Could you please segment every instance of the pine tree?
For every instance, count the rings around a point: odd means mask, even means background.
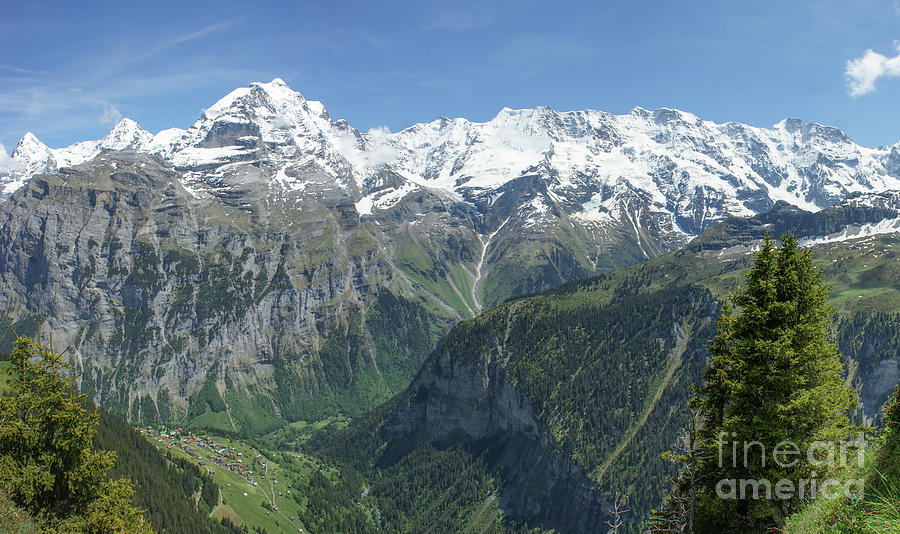
[[[707,459],[698,467],[704,481],[697,498],[696,525],[697,532],[759,532],[780,524],[801,503],[800,484],[807,486],[805,498],[811,496],[810,479],[824,475],[827,466],[818,467],[806,457],[810,447],[816,441],[836,442],[849,436],[850,429],[847,414],[856,403],[855,393],[844,384],[843,367],[829,328],[833,310],[827,303],[829,287],[823,283],[821,272],[812,265],[811,250],[801,248],[792,233],[784,234],[780,248],[767,236],[746,279],[746,287],[730,296],[719,321],[716,338],[710,343],[711,361],[692,404],[702,413],[703,423],[698,444],[704,449],[698,456]],[[778,482],[784,480],[792,482],[794,491],[776,491]],[[815,449],[814,458],[824,459],[825,450]],[[747,480],[757,485],[741,485]]]
[[[70,367],[59,354],[27,338],[18,338],[11,356],[12,376],[8,382],[9,391],[0,397],[0,486],[10,499],[44,524],[51,531],[92,534],[111,533],[151,533],[151,529],[143,519],[142,512],[131,505],[133,489],[128,480],[109,480],[107,473],[115,462],[115,453],[91,449],[91,442],[98,423],[98,412],[84,408],[88,403],[86,396],[75,393]]]

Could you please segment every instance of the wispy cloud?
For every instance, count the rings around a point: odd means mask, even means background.
[[[209,35],[226,29],[236,24],[238,21],[232,20],[209,25],[194,31],[167,39],[148,48],[144,52],[131,57],[128,62],[130,64],[137,63],[151,58],[168,49]]]
[[[4,146],[0,143],[0,175],[7,174],[12,171],[18,170],[23,166],[11,157],[7,152]]]
[[[110,104],[104,106],[99,118],[100,123],[104,125],[110,125],[118,123],[123,117],[122,113],[114,106]]]
[[[93,82],[120,73],[129,67],[146,61],[170,49],[182,44],[199,39],[234,26],[238,21],[230,20],[208,25],[197,30],[165,39],[137,51],[126,48],[113,55],[103,59],[94,71],[94,75],[88,82]]]
[[[84,131],[96,130],[98,125],[110,126],[127,114],[134,113],[134,103],[196,88],[237,80],[255,79],[256,71],[243,67],[247,59],[234,56],[204,55],[198,52],[210,49],[206,46],[183,46],[234,26],[238,22],[230,20],[208,25],[201,28],[138,45],[120,41],[117,46],[106,47],[109,52],[102,54],[86,54],[63,65],[62,70],[46,71],[28,69],[12,64],[0,64],[0,135],[8,144],[27,130],[38,130],[40,135],[55,138],[74,136],[71,140],[81,139]],[[190,49],[190,53],[182,53],[180,46]]]
[[[848,61],[846,65],[845,75],[849,84],[849,94],[853,97],[858,97],[875,91],[875,82],[881,78],[888,77],[900,77],[900,43],[895,43],[898,54],[890,58],[869,48],[862,56]]]
[[[12,72],[17,74],[21,74],[40,75],[46,74],[46,71],[28,69],[11,65],[4,64],[0,64],[0,70],[5,71]]]

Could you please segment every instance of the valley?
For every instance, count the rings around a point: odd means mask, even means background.
[[[490,122],[444,119],[389,134],[361,133],[277,80],[237,89],[206,110],[192,127],[152,135],[124,119],[103,139],[51,150],[29,133],[13,153],[22,166],[5,178],[0,214],[0,348],[7,350],[16,335],[51,334],[76,369],[82,392],[141,428],[156,448],[202,469],[222,492],[208,500],[204,515],[267,531],[350,531],[595,532],[610,521],[615,495],[628,496],[630,524],[638,525],[662,499],[673,467],[661,457],[684,427],[690,388],[701,380],[722,301],[740,285],[764,236],[794,231],[832,286],[833,326],[850,382],[862,400],[853,421],[870,424],[900,377],[900,258],[897,147],[863,148],[834,128],[787,118],[769,129],[710,122],[678,110],[634,110],[627,114],[504,109]]]
[[[532,0],[381,2],[234,2],[77,3],[48,0],[3,5],[0,69],[0,534],[900,534],[900,40],[900,0],[797,2],[536,2]]]
[[[49,332],[70,351],[95,399],[140,423],[174,423],[197,416],[204,425],[231,431],[267,432],[284,422],[356,415],[403,391],[442,335],[458,322],[515,297],[620,268],[678,249],[728,217],[761,214],[783,204],[816,211],[853,196],[899,188],[896,147],[864,148],[835,128],[789,118],[769,128],[708,121],[686,112],[663,108],[616,115],[594,110],[560,112],[544,107],[501,111],[486,123],[444,118],[389,134],[362,133],[277,79],[236,89],[206,109],[193,126],[151,134],[124,118],[104,138],[52,149],[26,133],[12,154],[20,166],[0,177],[6,199],[0,210],[0,301],[4,321]],[[194,401],[210,383],[228,408],[220,412]],[[884,220],[873,212],[862,224]]]
[[[690,385],[698,383],[706,364],[705,342],[713,337],[719,302],[736,287],[751,262],[752,244],[766,232],[778,233],[792,221],[755,226],[755,235],[723,236],[715,229],[684,249],[597,278],[571,283],[549,293],[512,300],[476,319],[461,323],[446,336],[407,392],[369,418],[352,421],[348,429],[324,440],[323,450],[348,460],[359,453],[341,453],[338,449],[359,440],[359,450],[384,450],[374,464],[393,463],[418,443],[465,443],[472,454],[484,458],[511,487],[528,487],[523,481],[542,469],[542,480],[560,480],[554,494],[566,502],[582,502],[581,518],[591,518],[591,501],[566,494],[583,484],[609,510],[609,500],[618,493],[628,496],[631,510],[643,515],[663,497],[647,488],[664,487],[671,470],[660,456],[672,447],[686,416]],[[895,386],[896,336],[900,329],[900,304],[893,276],[873,285],[872,278],[893,268],[900,259],[900,239],[893,233],[815,246],[813,260],[833,286],[831,302],[838,312],[833,326],[851,382],[863,400],[856,420],[871,422]],[[525,435],[537,450],[561,452],[577,469],[514,463],[513,458],[535,458],[522,443]],[[532,496],[512,492],[500,498],[507,511],[516,511],[516,499],[529,498],[528,514],[541,509]],[[547,503],[547,515],[535,525],[553,526],[555,505]],[[607,512],[599,512],[585,532],[607,522]],[[577,531],[573,519],[564,519],[569,528]],[[733,222],[753,227],[754,220]]]

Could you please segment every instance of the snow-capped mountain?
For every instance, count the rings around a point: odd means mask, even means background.
[[[16,146],[12,154],[13,158],[23,164],[24,169],[6,177],[0,177],[0,188],[2,188],[2,196],[6,197],[19,188],[34,174],[53,172],[60,168],[80,164],[92,159],[105,150],[116,150],[149,151],[152,145],[153,136],[144,130],[133,120],[124,117],[101,140],[79,142],[64,148],[51,149],[40,141],[30,132],[26,133]]]
[[[411,191],[426,187],[475,204],[495,202],[502,187],[525,175],[540,175],[547,186],[546,195],[529,199],[535,225],[552,206],[561,207],[575,224],[600,227],[620,224],[623,219],[638,229],[648,215],[671,235],[693,236],[727,215],[750,215],[769,209],[778,199],[808,210],[822,209],[850,193],[900,188],[900,145],[872,149],[856,145],[839,129],[788,118],[767,129],[736,123],[717,124],[684,112],[665,108],[653,111],[637,108],[622,116],[592,110],[560,112],[544,107],[521,110],[502,109],[495,118],[485,123],[443,118],[393,133],[376,130],[362,134],[343,121],[332,121],[321,102],[309,101],[278,79],[235,90],[208,108],[189,130],[169,129],[152,136],[129,119],[123,119],[103,140],[81,142],[62,149],[48,149],[29,132],[12,154],[26,169],[2,183],[6,196],[33,174],[86,162],[105,150],[129,150],[157,154],[195,178],[222,174],[245,162],[265,166],[270,180],[295,188],[303,186],[290,176],[290,169],[313,165],[326,171],[353,198],[360,214],[390,207]],[[369,183],[385,166],[403,179],[389,188]]]
[[[900,186],[900,174],[890,161],[897,156],[897,149],[871,149],[858,146],[837,129],[787,118],[768,130],[735,123],[717,124],[678,110],[662,109],[652,112],[638,108],[619,116],[596,111],[556,112],[546,107],[527,110],[503,110],[491,121],[479,124],[457,119],[417,125],[396,134],[378,138],[397,153],[397,165],[411,179],[422,177],[430,186],[448,189],[472,188],[488,193],[519,174],[536,171],[553,177],[548,190],[576,207],[570,214],[581,222],[601,224],[622,219],[624,199],[633,193],[646,198],[646,210],[663,215],[668,227],[679,234],[695,235],[725,215],[748,215],[769,209],[779,199],[812,211],[824,208],[851,192],[892,189]]]
[[[207,379],[288,419],[354,411],[403,386],[449,325],[514,296],[600,273],[678,248],[726,217],[764,213],[780,201],[813,212],[850,195],[858,202],[885,202],[873,194],[900,188],[900,147],[859,147],[837,129],[788,118],[768,129],[733,123],[717,124],[680,111],[635,109],[621,116],[598,111],[502,110],[487,123],[443,118],[394,133],[376,129],[363,134],[277,79],[234,90],[209,108],[187,129],[171,128],[152,135],[125,118],[102,139],[51,149],[27,133],[12,153],[19,166],[0,182],[0,308],[13,320],[38,323],[71,351],[91,389],[138,420],[171,419],[180,415],[193,391]],[[894,228],[880,219],[899,217],[896,209],[880,208],[846,219],[868,232]],[[842,229],[829,227],[809,236],[829,236]]]

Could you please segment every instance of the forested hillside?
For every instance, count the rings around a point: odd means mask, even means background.
[[[570,498],[574,487],[589,489],[593,482],[606,510],[616,493],[627,494],[634,519],[644,517],[661,499],[672,469],[659,456],[672,447],[685,421],[689,385],[697,382],[706,364],[705,342],[711,338],[720,301],[739,284],[750,263],[753,240],[779,229],[776,225],[760,225],[736,238],[717,231],[680,251],[596,278],[572,283],[545,294],[516,299],[454,328],[441,342],[407,391],[368,417],[353,420],[348,430],[326,433],[313,442],[336,456],[367,459],[376,466],[389,466],[425,443],[439,448],[460,443],[498,475],[501,488],[500,507],[513,518],[546,511],[544,525],[553,525],[554,498],[516,505],[531,494],[527,480],[539,470],[547,486],[565,479],[550,492],[558,499]],[[894,273],[900,257],[900,238],[892,234],[814,246],[813,259],[831,286],[830,301],[838,310],[833,326],[849,377],[863,401],[856,420],[870,420],[896,385],[898,361],[894,342],[900,333],[900,278]],[[537,469],[516,464],[509,459],[529,448],[522,443],[532,443],[536,450],[570,459],[581,475],[558,466]],[[577,500],[584,516],[593,508],[590,498]]]

